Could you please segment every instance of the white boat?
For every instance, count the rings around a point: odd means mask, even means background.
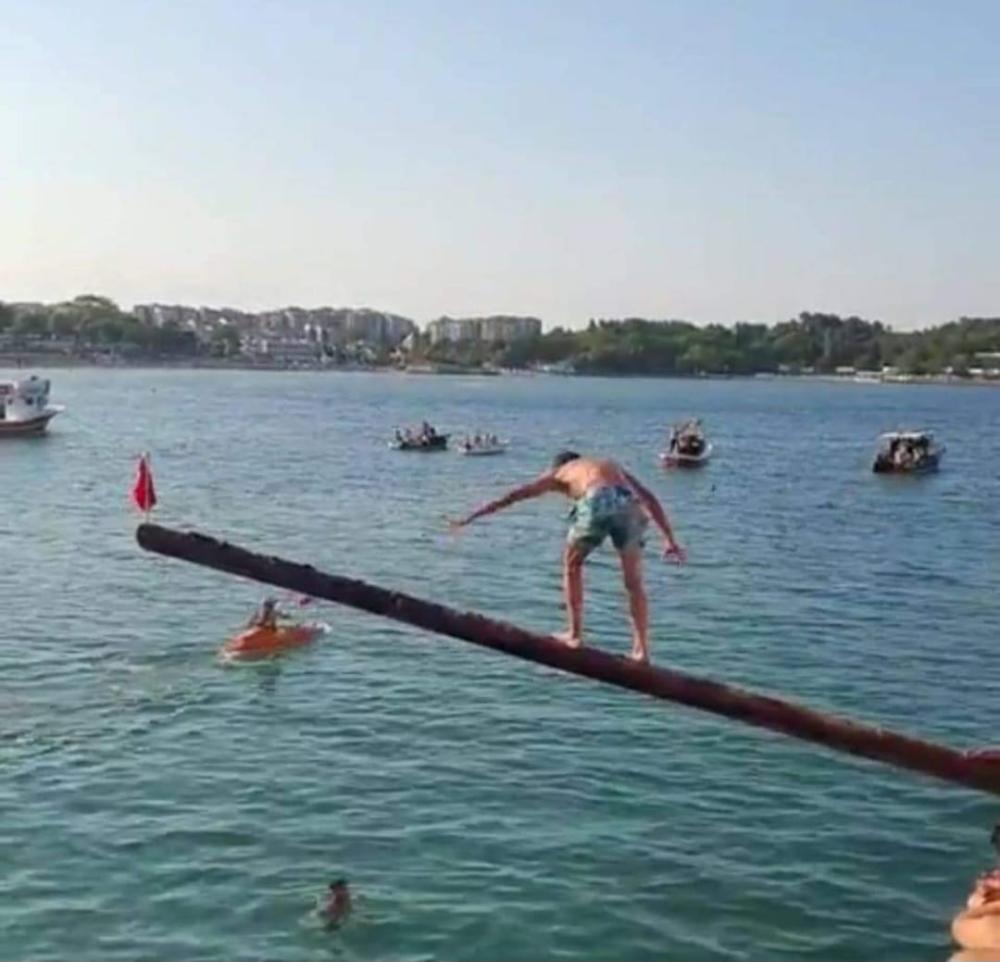
[[[660,452],[660,461],[664,466],[675,467],[699,467],[708,462],[712,454],[713,446],[710,442],[706,442],[704,447],[699,454],[684,453],[676,450]]]
[[[49,405],[50,381],[33,375],[29,378],[6,382],[0,382],[0,438],[11,437],[37,436],[43,434],[52,418],[66,409],[62,405]]]
[[[490,441],[472,441],[465,439],[458,445],[456,449],[458,453],[464,456],[490,456],[502,454],[506,452],[509,442],[505,440],[497,439]]]

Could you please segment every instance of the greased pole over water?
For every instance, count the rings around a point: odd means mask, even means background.
[[[146,522],[137,529],[137,541],[144,549],[358,609],[575,674],[762,727],[846,753],[921,773],[1000,796],[1000,755],[991,752],[969,753],[825,714],[786,701],[665,668],[639,664],[593,648],[570,648],[554,639],[472,613],[463,612],[354,579],[323,573],[310,566],[259,554],[198,533],[177,531]]]

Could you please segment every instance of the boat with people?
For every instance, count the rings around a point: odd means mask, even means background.
[[[465,436],[459,444],[457,450],[459,454],[466,456],[491,456],[505,453],[509,442],[501,439],[495,434],[477,434],[473,436]]]
[[[401,431],[397,429],[389,446],[392,450],[407,451],[420,451],[425,452],[442,451],[447,449],[449,435],[439,433],[435,428],[425,421],[418,430],[414,431],[408,428]]]
[[[268,657],[283,651],[307,645],[325,632],[327,626],[316,623],[297,623],[284,614],[276,598],[266,598],[243,630],[227,641],[219,654],[226,660]]]
[[[50,421],[58,414],[66,409],[63,405],[49,405],[50,381],[33,375],[27,378],[0,383],[0,437],[13,437],[36,436],[43,434],[46,430]]]
[[[667,450],[660,454],[661,463],[667,467],[689,468],[702,466],[708,462],[712,452],[712,444],[707,440],[699,418],[690,418],[672,427]]]
[[[888,432],[880,436],[879,443],[872,469],[876,473],[921,474],[937,470],[946,448],[937,444],[933,435],[927,431],[902,431]]]

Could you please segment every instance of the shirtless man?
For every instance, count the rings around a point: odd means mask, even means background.
[[[632,658],[643,663],[649,660],[648,629],[648,607],[642,579],[641,558],[644,531],[650,517],[664,537],[664,557],[682,563],[686,555],[674,536],[667,516],[656,497],[635,478],[614,461],[583,457],[569,450],[555,456],[552,468],[533,481],[515,489],[474,511],[463,519],[449,522],[454,530],[518,502],[550,493],[559,493],[573,500],[572,520],[563,557],[563,585],[569,623],[568,630],[555,637],[576,648],[582,643],[583,564],[589,553],[609,536],[619,554],[625,587],[628,595],[633,632]]]

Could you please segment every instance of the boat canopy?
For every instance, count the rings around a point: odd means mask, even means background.
[[[906,431],[886,432],[879,436],[879,441],[905,440],[908,441],[933,441],[934,437],[932,433],[927,431],[904,430]]]

